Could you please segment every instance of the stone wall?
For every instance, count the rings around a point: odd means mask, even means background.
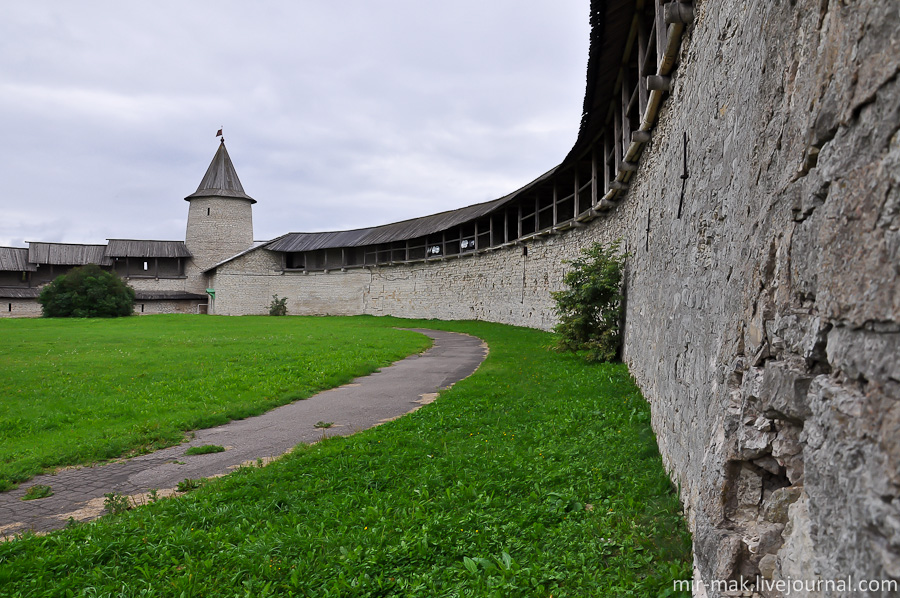
[[[768,580],[900,579],[900,245],[900,5],[892,2],[807,0],[697,1],[695,24],[689,27],[671,92],[627,197],[615,210],[582,228],[522,245],[439,262],[303,274],[282,272],[278,255],[259,249],[219,269],[212,282],[218,292],[216,313],[265,313],[272,294],[288,297],[290,314],[388,314],[406,317],[487,320],[548,329],[555,323],[549,292],[559,288],[566,260],[592,241],[622,238],[628,250],[625,358],[652,407],[653,422],[666,465],[680,487],[694,537],[697,568],[705,580],[761,575]],[[682,194],[685,135],[687,174]]]
[[[198,306],[205,305],[207,301],[193,300],[135,300],[134,311],[135,315],[143,315],[166,314],[178,313],[183,314],[195,314],[200,313]]]
[[[0,317],[40,317],[42,313],[41,305],[34,299],[1,298],[0,301]]]
[[[900,207],[900,4],[880,2],[732,2],[697,2],[697,22],[683,46],[673,90],[628,199],[617,216],[635,254],[630,261],[625,359],[653,406],[654,423],[665,460],[682,487],[690,513],[700,571],[706,579],[761,573],[776,579],[899,578],[900,572],[900,290],[898,283]],[[684,215],[678,220],[685,132],[688,136]],[[645,222],[650,211],[649,250]]]

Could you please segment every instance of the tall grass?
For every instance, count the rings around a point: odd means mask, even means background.
[[[114,319],[66,319],[0,320],[0,492],[46,469],[118,457],[179,443],[187,430],[209,427],[253,415],[346,382],[429,346],[431,340],[412,333],[381,327],[373,334],[373,318],[350,319],[184,316],[175,315]]]
[[[471,333],[489,342],[490,355],[478,371],[417,412],[374,429],[303,448],[263,469],[250,468],[208,483],[192,494],[143,507],[116,518],[0,545],[0,594],[12,596],[343,596],[498,597],[669,596],[674,578],[690,578],[690,540],[650,430],[648,407],[623,365],[588,365],[576,357],[549,351],[552,335],[531,330],[474,322],[416,322],[379,319],[377,325],[428,326]]]

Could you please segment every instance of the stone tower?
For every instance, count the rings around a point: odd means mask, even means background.
[[[252,206],[256,201],[245,193],[225,146],[223,138],[211,163],[196,192],[184,198],[190,203],[186,232],[185,245],[193,255],[188,274],[191,283],[206,285],[202,280],[196,280],[203,271],[226,259],[252,247],[253,243]]]

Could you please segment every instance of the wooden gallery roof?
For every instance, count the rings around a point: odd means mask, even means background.
[[[121,239],[108,239],[108,244],[106,248],[106,256],[111,258],[120,257],[151,258],[188,258],[193,256],[182,241],[131,240]]]
[[[36,264],[28,262],[29,249],[25,248],[0,247],[0,271],[12,271],[17,272],[34,271],[38,270]]]
[[[625,190],[649,135],[663,91],[649,92],[646,75],[659,72],[666,75],[673,67],[672,51],[678,52],[683,24],[673,30],[662,13],[671,11],[667,4],[684,4],[686,0],[592,0],[590,12],[590,41],[583,112],[577,139],[563,162],[520,189],[498,199],[454,210],[375,227],[331,232],[291,232],[263,245],[265,249],[280,252],[301,252],[335,248],[348,248],[411,240],[450,229],[522,204],[533,204],[532,196],[542,195],[543,207],[549,194],[552,202],[571,200],[573,185],[576,209],[570,219],[582,221],[595,217],[599,211],[610,209]],[[592,199],[589,205],[579,198],[579,193]],[[635,143],[631,133],[642,130]],[[555,220],[550,228],[560,228]]]
[[[110,265],[111,261],[106,255],[106,245],[89,245],[39,242],[29,242],[28,255],[28,262],[35,264],[66,265],[81,265],[94,264],[106,266]]]

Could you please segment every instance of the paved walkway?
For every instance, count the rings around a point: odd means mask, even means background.
[[[27,530],[42,532],[64,527],[70,517],[83,522],[104,514],[105,493],[129,496],[138,504],[147,500],[147,493],[155,488],[160,496],[171,495],[178,483],[188,478],[196,479],[222,475],[239,466],[276,458],[301,443],[312,443],[326,436],[347,435],[399,417],[434,399],[439,391],[472,374],[487,355],[487,346],[479,339],[468,335],[420,329],[413,329],[434,339],[434,346],[424,353],[408,357],[372,375],[355,380],[351,383],[275,409],[263,415],[196,432],[196,436],[189,442],[120,462],[60,471],[53,475],[40,475],[15,490],[0,494],[0,537],[14,535]],[[27,488],[36,484],[51,485],[54,494],[47,498],[22,501]],[[214,443],[226,447],[224,452],[205,455],[185,456],[186,448]],[[333,426],[324,430],[314,426],[320,422],[333,422]]]

